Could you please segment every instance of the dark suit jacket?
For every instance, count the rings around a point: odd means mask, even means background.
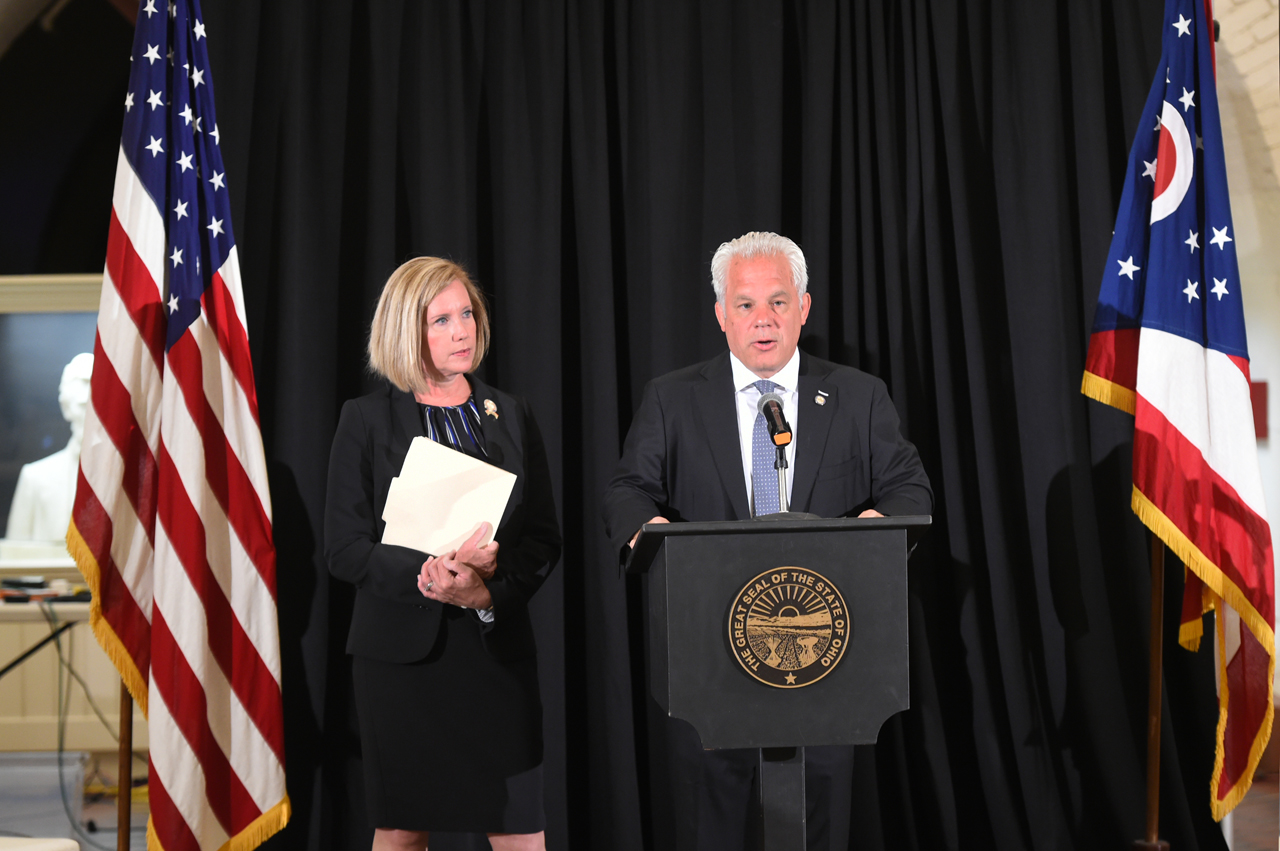
[[[624,559],[629,541],[642,524],[658,514],[672,521],[744,520],[750,516],[729,355],[727,351],[716,358],[654,379],[647,385],[625,441],[622,458],[605,494],[603,509],[607,534]],[[855,516],[868,507],[887,515],[931,515],[933,494],[915,447],[901,436],[897,415],[883,381],[868,374],[800,353],[797,436],[790,509],[826,517]]]
[[[437,635],[443,604],[422,596],[415,581],[428,554],[410,548],[380,544],[385,523],[381,519],[392,477],[398,476],[412,439],[426,433],[413,395],[388,387],[344,404],[331,451],[325,519],[325,551],[331,574],[358,587],[347,649],[350,654],[396,663],[414,662],[428,655]],[[467,376],[482,412],[488,399],[496,403],[497,418],[485,413],[480,416],[490,462],[518,476],[496,534],[499,547],[495,576],[486,583],[493,600],[494,622],[482,626],[486,646],[496,658],[511,659],[534,655],[535,645],[526,604],[558,561],[561,544],[548,465],[542,439],[527,403]]]

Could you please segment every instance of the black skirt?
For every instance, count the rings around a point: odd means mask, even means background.
[[[534,833],[545,829],[542,782],[542,717],[535,658],[500,663],[485,650],[475,614],[446,604],[436,644],[426,659],[406,665],[354,657],[353,678],[362,745],[367,804],[372,825],[379,828],[445,832]]]

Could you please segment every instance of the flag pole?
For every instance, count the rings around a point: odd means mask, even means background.
[[[122,679],[120,687],[118,766],[117,788],[118,792],[117,809],[118,824],[117,831],[117,851],[129,851],[130,847],[132,790],[132,737],[133,701],[126,685]]]
[[[1150,566],[1151,570],[1151,607],[1147,759],[1147,795],[1145,839],[1133,842],[1133,851],[1169,851],[1169,843],[1158,838],[1159,822],[1160,752],[1162,701],[1162,667],[1164,558],[1165,548],[1164,541],[1151,532]]]

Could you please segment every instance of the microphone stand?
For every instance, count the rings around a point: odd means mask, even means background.
[[[780,512],[785,513],[789,512],[789,505],[786,475],[787,463],[785,446],[776,446],[776,453],[775,468],[777,472]]]

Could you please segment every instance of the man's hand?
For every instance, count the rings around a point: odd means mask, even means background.
[[[646,524],[641,524],[643,525],[659,523],[669,523],[670,521],[664,517],[660,516],[656,516],[649,520]],[[638,530],[632,537],[629,542],[629,547],[634,548],[634,545],[639,535],[641,530]]]
[[[863,518],[884,517],[885,515],[873,509],[866,509],[858,515],[859,518]]]
[[[489,534],[490,526],[489,522],[482,522],[474,535],[465,542],[456,552],[456,561],[463,563],[473,571],[483,580],[488,580],[492,578],[496,569],[496,557],[500,545],[495,540],[481,547],[478,542]]]

